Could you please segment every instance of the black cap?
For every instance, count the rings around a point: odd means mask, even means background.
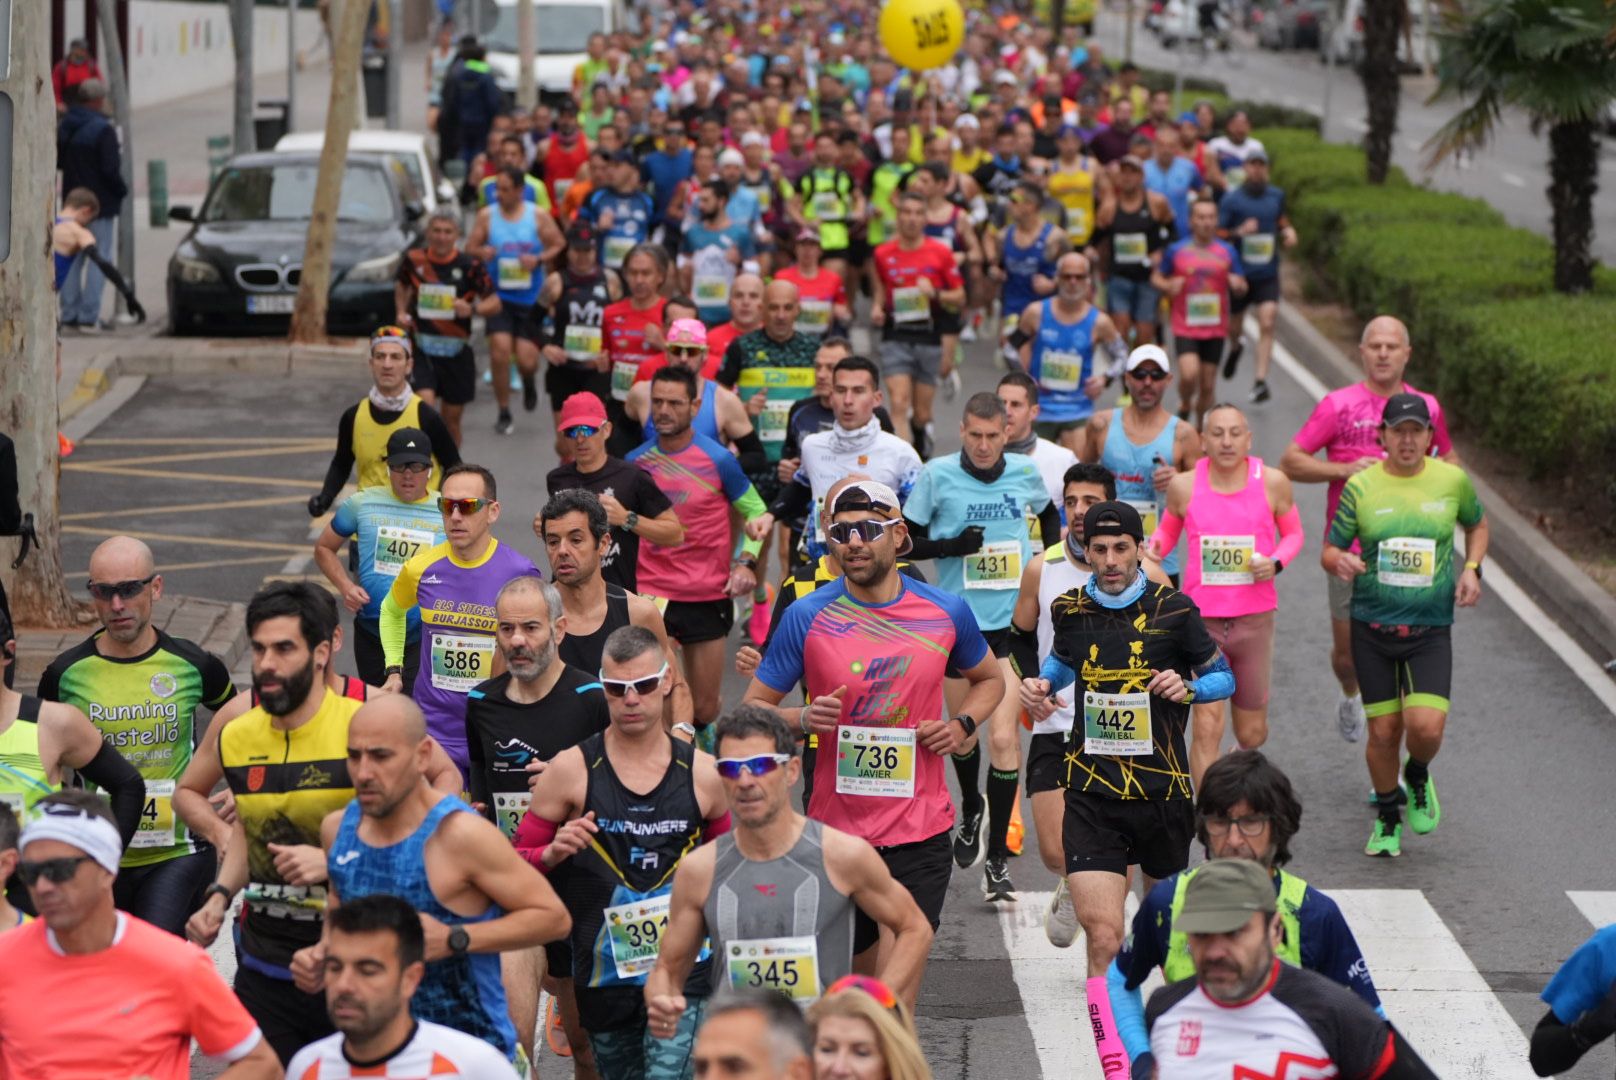
[[[632,150],[625,148],[621,148],[611,155],[611,160],[616,163],[637,164],[637,159]]]
[[[1401,392],[1390,397],[1385,405],[1381,423],[1385,427],[1391,427],[1409,421],[1415,421],[1426,427],[1432,427],[1432,417],[1428,406],[1424,398],[1415,393]]]
[[[1144,542],[1143,524],[1138,511],[1128,503],[1117,501],[1106,501],[1094,505],[1084,514],[1083,525],[1085,543],[1099,536],[1130,536],[1137,542]]]
[[[566,231],[565,237],[569,247],[586,248],[593,249],[597,244],[597,235],[593,225],[587,222],[575,221]]]
[[[569,96],[558,102],[556,106],[556,110],[558,114],[577,114],[579,111],[579,107],[576,101]]]
[[[413,463],[432,464],[431,442],[422,430],[408,427],[395,430],[388,439],[386,450],[386,463],[390,466]]]

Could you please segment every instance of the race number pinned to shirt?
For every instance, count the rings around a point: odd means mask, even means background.
[[[1066,207],[1068,236],[1074,244],[1080,244],[1086,241],[1090,235],[1091,227],[1089,211],[1083,207]]]
[[[1247,266],[1265,266],[1272,262],[1275,251],[1275,237],[1273,233],[1251,233],[1243,236],[1241,240],[1241,259]]]
[[[793,402],[788,400],[766,400],[763,409],[758,418],[758,435],[761,442],[784,442],[787,434],[788,419]]]
[[[832,315],[832,303],[826,300],[802,299],[799,315],[794,328],[797,332],[813,335],[822,335],[828,331]]]
[[[432,320],[449,320],[455,318],[454,307],[456,291],[454,286],[439,284],[421,284],[418,289],[417,308],[420,318]]]
[[[1223,296],[1216,292],[1196,292],[1187,295],[1185,305],[1185,324],[1190,327],[1214,327],[1220,324],[1222,316]]]
[[[1156,530],[1159,520],[1159,513],[1156,503],[1150,501],[1124,500],[1140,514],[1142,529],[1147,542]]]
[[[720,307],[729,304],[730,282],[726,277],[714,275],[706,275],[693,277],[694,300],[699,307]]]
[[[490,677],[495,643],[492,637],[434,633],[431,646],[431,683],[434,688],[459,693],[467,692],[483,681]]]
[[[930,321],[930,303],[917,286],[895,288],[893,292],[893,322],[903,324]]]
[[[378,526],[373,559],[374,572],[396,578],[404,564],[425,548],[432,547],[435,535],[429,531],[397,526]]]
[[[1084,361],[1081,354],[1073,352],[1045,351],[1039,358],[1039,384],[1042,389],[1059,392],[1074,392],[1078,389],[1082,376]]]
[[[517,792],[493,792],[493,799],[496,823],[507,839],[514,837],[516,831],[531,802],[531,791],[524,790]]]
[[[628,254],[636,245],[636,241],[633,237],[623,236],[606,236],[604,244],[604,263],[606,267],[613,269],[620,269]]]
[[[584,325],[574,323],[568,325],[563,336],[563,349],[568,359],[576,361],[592,361],[601,353],[603,344],[603,331],[601,327]]]
[[[532,271],[523,265],[519,256],[500,256],[496,262],[498,289],[509,291],[523,291],[531,288],[533,283]]]
[[[611,394],[614,399],[621,402],[626,401],[638,369],[638,363],[629,361],[618,360],[613,362],[611,373]]]
[[[1211,586],[1231,586],[1254,584],[1252,565],[1255,543],[1255,536],[1222,536],[1202,535],[1200,540],[1201,584]]]
[[[613,961],[618,979],[628,981],[641,981],[655,966],[669,917],[671,894],[657,896],[605,908],[603,914]]]
[[[1019,588],[1022,568],[1022,553],[1020,541],[1015,540],[985,543],[978,552],[964,557],[964,588],[968,590],[1002,590]]]
[[[25,809],[25,799],[21,794],[10,792],[0,792],[0,805],[7,806],[20,821],[23,816]]]
[[[838,794],[894,798],[912,798],[914,793],[916,733],[913,728],[890,728],[855,726],[843,726],[838,729],[837,765],[835,790]]]
[[[1150,706],[1150,694],[1145,691],[1131,693],[1111,694],[1085,691],[1083,704],[1084,752],[1093,755],[1124,756],[1145,756],[1153,753]]]
[[[175,820],[172,801],[176,781],[170,779],[144,779],[144,798],[137,831],[129,846],[133,849],[167,848],[175,845]]]
[[[729,984],[732,989],[766,989],[782,994],[801,1004],[810,1004],[821,995],[817,962],[817,940],[811,936],[762,939],[740,939],[729,942],[725,959]]]
[[[1378,544],[1376,557],[1378,580],[1383,585],[1406,588],[1429,588],[1434,583],[1436,540],[1427,538],[1398,537],[1385,539]]]
[[[823,221],[840,221],[844,215],[843,201],[836,192],[819,192],[814,195],[811,205],[813,218]]]
[[[1127,265],[1146,265],[1149,261],[1148,241],[1145,233],[1121,233],[1113,236],[1113,254],[1115,263]]]

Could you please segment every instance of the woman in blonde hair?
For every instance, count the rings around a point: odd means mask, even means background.
[[[814,1031],[814,1067],[816,1080],[931,1080],[932,1074],[920,1048],[914,1023],[906,1008],[883,982],[867,976],[848,975],[831,985],[824,996],[807,1011]]]

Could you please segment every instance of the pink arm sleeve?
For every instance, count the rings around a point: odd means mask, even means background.
[[[1280,541],[1274,552],[1272,557],[1284,565],[1290,565],[1299,554],[1304,544],[1304,532],[1298,508],[1294,504],[1278,521]]]
[[[547,875],[551,869],[541,860],[544,851],[554,839],[559,829],[558,824],[538,816],[529,811],[523,817],[513,838],[513,844],[520,855],[542,873]]]
[[[1158,558],[1164,558],[1176,548],[1184,523],[1184,519],[1170,510],[1163,510],[1159,520],[1157,529],[1149,541],[1149,545]]]
[[[727,809],[721,817],[706,819],[703,826],[701,842],[708,843],[731,830],[731,814]]]

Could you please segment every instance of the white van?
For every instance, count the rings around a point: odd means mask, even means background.
[[[619,0],[533,0],[536,47],[534,78],[539,93],[552,97],[571,93],[573,75],[578,65],[587,60],[587,40],[595,33],[611,34],[622,25],[623,9]],[[518,80],[517,0],[483,0],[481,36],[487,48],[487,62],[501,91],[514,96]]]

